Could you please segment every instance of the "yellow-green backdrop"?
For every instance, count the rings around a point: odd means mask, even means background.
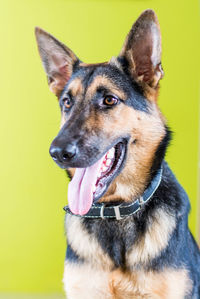
[[[160,21],[163,44],[163,64],[165,76],[161,83],[160,106],[174,132],[174,139],[168,152],[167,159],[191,198],[192,210],[190,217],[190,228],[197,237],[197,202],[198,134],[200,43],[199,20],[199,8],[197,0],[156,0],[104,0],[76,0],[72,1],[66,0],[2,0],[0,6],[0,36],[1,40],[0,55],[1,108],[0,125],[1,142],[0,151],[1,162],[0,173],[0,196],[1,200],[0,211],[0,292],[33,293],[59,293],[62,289],[62,275],[66,244],[63,225],[64,213],[62,209],[67,200],[67,179],[63,171],[59,169],[51,159],[48,153],[50,142],[58,131],[60,114],[56,99],[49,91],[37,50],[33,32],[36,25],[45,29],[67,44],[84,62],[99,62],[107,60],[113,55],[117,55],[126,35],[134,21],[145,8],[155,9]]]

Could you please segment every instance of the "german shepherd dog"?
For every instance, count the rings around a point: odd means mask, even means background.
[[[62,119],[60,132],[51,144],[50,153],[53,159],[61,168],[66,169],[71,181],[68,188],[68,198],[69,206],[65,207],[66,213],[66,227],[68,246],[65,263],[64,282],[67,298],[72,299],[94,299],[163,298],[167,299],[190,298],[200,298],[200,252],[188,228],[188,215],[190,208],[188,197],[178,182],[164,159],[165,153],[171,137],[171,133],[157,105],[159,81],[163,76],[161,61],[161,38],[159,24],[154,11],[146,9],[132,26],[118,57],[112,57],[109,62],[94,64],[86,64],[80,61],[70,49],[42,29],[36,27],[36,35],[39,51],[48,79],[50,90],[57,96],[61,110]]]

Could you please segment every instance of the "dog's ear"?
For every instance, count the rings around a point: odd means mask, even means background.
[[[59,97],[60,94],[73,72],[73,67],[78,64],[79,60],[76,56],[70,49],[55,38],[51,35],[40,28],[36,27],[35,30],[36,38],[39,52],[44,68],[47,75],[49,87],[51,91]]]
[[[144,11],[133,25],[126,39],[122,49],[118,58],[118,60],[122,62],[123,67],[125,67],[128,71],[132,78],[142,86],[148,97],[152,98],[150,97],[156,92],[152,92],[152,89],[156,90],[158,86],[159,81],[163,76],[163,72],[161,64],[161,40],[160,29],[157,17],[153,10],[149,10]]]

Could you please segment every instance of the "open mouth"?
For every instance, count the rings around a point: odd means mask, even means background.
[[[91,166],[86,168],[76,168],[75,174],[72,180],[68,186],[68,195],[69,207],[73,214],[83,215],[87,213],[91,207],[93,203],[97,201],[107,190],[110,184],[117,175],[119,174],[123,167],[126,155],[126,141],[123,140],[119,142],[105,153],[104,156]]]
[[[104,156],[104,158],[100,169],[98,175],[97,173],[97,178],[96,182],[93,187],[93,197],[94,201],[96,201],[104,194],[107,189],[109,185],[117,175],[120,172],[122,164],[124,160],[125,154],[125,145],[123,142],[119,142],[107,152]]]

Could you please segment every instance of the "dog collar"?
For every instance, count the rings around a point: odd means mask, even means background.
[[[72,215],[84,218],[99,218],[104,219],[106,218],[115,219],[119,220],[134,214],[140,210],[142,206],[148,202],[151,198],[159,186],[162,178],[162,165],[161,167],[157,172],[155,176],[151,182],[148,187],[144,192],[142,196],[141,196],[133,202],[131,203],[123,203],[119,205],[113,206],[108,206],[107,207],[105,203],[94,203],[90,209],[88,213],[82,216],[80,215],[76,215],[71,212],[68,206],[64,207],[65,212]]]

